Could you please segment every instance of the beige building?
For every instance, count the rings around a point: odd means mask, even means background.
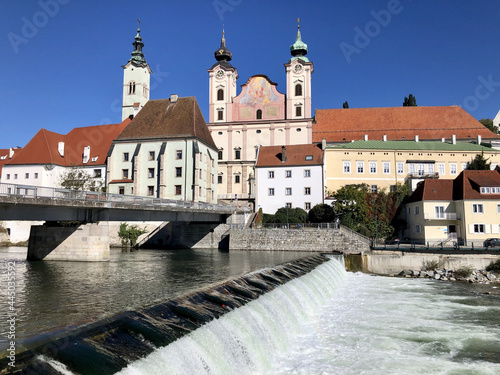
[[[372,141],[368,140],[341,144],[336,146],[326,146],[325,154],[326,188],[328,192],[333,192],[345,185],[367,183],[373,193],[384,188],[388,190],[397,183],[408,184],[410,191],[414,190],[418,182],[427,179],[452,179],[458,176],[478,154],[483,153],[494,169],[500,162],[500,151],[472,143],[441,142],[427,141]]]
[[[484,240],[491,237],[500,237],[500,174],[498,170],[488,171],[478,171],[466,170],[454,179],[432,180],[427,180],[419,185],[406,205],[403,215],[407,225],[406,230],[401,236],[417,243],[423,243],[433,245],[455,241],[466,246],[483,246]]]

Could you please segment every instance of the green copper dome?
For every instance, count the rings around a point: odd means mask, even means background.
[[[129,63],[130,62],[136,66],[138,66],[143,67],[147,65],[147,63],[144,57],[142,50],[144,43],[142,42],[142,38],[140,34],[140,28],[138,25],[137,32],[137,33],[134,39],[135,39],[133,43],[134,49],[132,53],[131,52],[132,57],[129,59]]]
[[[304,43],[301,38],[300,25],[300,24],[298,24],[297,29],[298,27],[296,39],[295,43],[290,46],[290,49],[292,56],[297,57],[305,56],[307,53],[307,44]],[[298,23],[300,22],[300,17],[297,21]]]

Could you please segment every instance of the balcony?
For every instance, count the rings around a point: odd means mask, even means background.
[[[438,179],[439,177],[439,173],[437,172],[429,173],[421,172],[418,172],[414,173],[409,173],[407,176],[408,179]]]
[[[433,220],[460,220],[459,214],[458,216],[456,212],[450,212],[448,213],[440,213],[438,214],[434,213],[430,213],[424,214],[424,220],[428,221]]]

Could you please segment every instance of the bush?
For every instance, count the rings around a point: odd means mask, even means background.
[[[439,260],[438,259],[434,259],[432,260],[423,260],[422,263],[422,269],[425,271],[434,271],[440,268],[441,268],[441,264]]]
[[[129,246],[133,247],[137,244],[137,240],[139,236],[147,232],[145,229],[141,229],[136,225],[130,225],[130,226],[126,223],[121,223],[119,230],[118,235],[121,239],[122,243],[122,246]]]
[[[325,204],[316,204],[309,212],[309,221],[313,223],[332,222],[335,218],[335,213],[333,207],[329,205]]]
[[[473,267],[469,265],[464,265],[466,266],[461,266],[457,268],[454,272],[454,276],[457,277],[462,278],[466,278],[470,276],[473,273],[474,269]]]
[[[486,271],[500,272],[500,258],[498,258],[494,263],[493,261],[486,267]]]

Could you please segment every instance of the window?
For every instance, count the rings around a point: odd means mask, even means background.
[[[466,170],[468,168],[469,164],[468,162],[465,162],[461,164],[462,170]]]
[[[414,213],[415,215],[419,215],[419,208],[420,207],[416,206],[414,208]]]
[[[358,162],[356,163],[357,165],[357,173],[364,173],[364,162]]]
[[[457,164],[455,163],[450,163],[450,174],[454,175],[457,174]]]
[[[262,111],[261,109],[257,109],[256,114],[256,119],[262,119]]]
[[[294,114],[298,117],[301,117],[302,115],[302,108],[301,106],[297,106],[296,109],[296,114]]]
[[[485,233],[485,225],[483,224],[474,224],[473,227],[474,225],[473,230],[474,228],[474,233]]]
[[[154,186],[148,186],[148,196],[153,196],[154,194]]]
[[[124,152],[123,155],[123,161],[125,162],[129,161],[129,154],[128,152]]]
[[[288,196],[292,195],[292,188],[285,188],[285,195],[289,195]]]
[[[199,153],[200,157],[200,162],[203,162],[203,153],[201,152]]]
[[[18,180],[16,179],[18,179],[18,174],[14,174],[14,179]]]
[[[305,170],[304,171],[304,177],[307,178],[311,177],[311,170],[307,170],[309,169]]]
[[[445,207],[443,206],[435,206],[435,218],[440,219],[446,218],[445,217]]]
[[[124,186],[119,186],[118,190],[118,194],[123,195],[125,194],[125,190]]]
[[[408,165],[408,173],[411,174],[415,174],[415,169],[416,171],[415,164],[411,163],[410,163]]]
[[[217,92],[217,100],[222,101],[224,100],[224,91],[223,89],[219,89]]]
[[[222,175],[218,175],[218,184],[222,184],[223,183],[223,179]]]
[[[376,173],[377,171],[377,166],[376,162],[369,162],[369,169],[370,173]]]
[[[373,193],[377,193],[378,190],[377,185],[371,185],[371,192]]]
[[[223,152],[224,151],[220,150],[218,152],[218,160],[222,160],[223,158]]]
[[[418,176],[423,176],[425,173],[425,165],[423,164],[418,164],[417,167],[417,172]]]
[[[438,174],[440,175],[444,175],[445,173],[445,164],[443,163],[438,163]]]
[[[311,195],[311,188],[309,187],[305,187],[304,190],[304,195]]]
[[[29,179],[29,173],[25,173],[25,179]]]
[[[295,89],[295,96],[302,96],[302,85],[300,84],[296,84]]]
[[[305,210],[310,210],[311,208],[311,203],[309,202],[305,202]]]
[[[148,160],[150,161],[154,161],[155,159],[155,151],[150,151],[149,154]]]
[[[94,169],[93,172],[95,178],[99,178],[102,177],[102,173],[101,169]],[[38,173],[35,173],[35,179],[38,178]]]
[[[268,177],[269,179],[273,179],[274,177],[274,171],[268,171]]]
[[[490,192],[490,188],[488,187],[481,187],[480,190],[482,194],[489,194]]]
[[[274,196],[275,194],[275,192],[274,188],[269,188],[268,191],[268,195],[270,196]]]
[[[10,174],[7,174],[6,177],[7,180],[10,180]]]
[[[397,174],[404,174],[404,163],[400,162],[398,162],[397,165]]]
[[[181,195],[182,193],[182,185],[175,185],[175,195]]]
[[[223,112],[222,110],[218,110],[217,112],[218,116],[218,120],[223,120]]]
[[[122,172],[122,178],[124,179],[128,179],[129,177],[129,170],[127,169],[123,169]]]
[[[130,95],[135,94],[135,87],[136,85],[134,81],[130,81],[132,82],[129,82],[129,87],[128,94]]]
[[[482,215],[483,211],[483,204],[474,204],[473,203],[472,208],[473,213],[481,213]]]
[[[148,178],[154,178],[154,168],[148,168]]]
[[[183,151],[181,150],[176,150],[176,158],[177,160],[181,160],[183,157]]]
[[[203,178],[203,171],[201,168],[199,171],[199,179],[202,180]]]
[[[235,160],[240,160],[241,158],[241,152],[238,148],[238,150],[235,150]]]
[[[348,161],[344,161],[343,164],[343,170],[345,174],[347,174],[351,172],[351,163]]]
[[[99,176],[96,176],[96,170],[95,169],[94,172],[94,177],[101,177],[101,171],[99,168],[97,171],[99,171]],[[38,179],[38,173],[34,173],[34,179]]]
[[[383,162],[383,173],[385,174],[389,174],[390,172],[390,163],[388,162]]]
[[[306,155],[305,160],[308,161],[312,161],[313,159],[313,155]]]
[[[286,170],[285,173],[285,177],[287,178],[291,178],[292,176],[292,171],[290,170]]]
[[[182,167],[176,167],[175,170],[175,176],[178,177],[182,177]]]
[[[292,203],[288,202],[286,204],[285,202],[285,207],[288,208],[292,208]]]
[[[235,175],[235,184],[239,184],[240,182],[240,175]]]
[[[429,174],[433,174],[434,172],[434,165],[432,164],[427,164],[427,171]]]
[[[421,228],[420,224],[415,224],[414,227],[414,233],[417,234],[421,233]]]
[[[500,204],[498,204],[497,207],[497,213],[500,214]]]

